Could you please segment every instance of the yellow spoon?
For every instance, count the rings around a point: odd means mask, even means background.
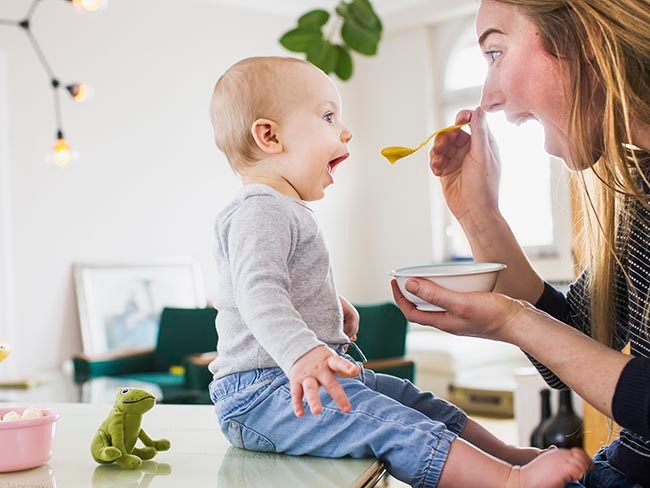
[[[9,344],[4,341],[4,340],[0,339],[0,362],[1,362],[9,355],[11,350],[10,349]]]
[[[411,148],[399,146],[389,146],[382,149],[381,154],[393,165],[397,160],[410,155],[422,148],[425,145],[434,137],[439,134],[454,131],[468,124],[464,123],[462,124],[454,125],[440,129],[434,132],[415,148]]]

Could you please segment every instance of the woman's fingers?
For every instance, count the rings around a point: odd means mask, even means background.
[[[408,318],[412,312],[416,309],[415,305],[407,299],[403,295],[400,290],[396,280],[392,278],[391,285],[393,296],[397,305]]]
[[[408,279],[405,284],[405,287],[407,291],[421,298],[427,302],[438,306],[446,310],[453,307],[454,303],[452,296],[449,295],[444,288],[428,280]]]
[[[462,109],[457,113],[455,123],[457,125],[464,124],[470,122],[472,118],[474,111],[470,109]]]
[[[414,323],[433,326],[441,330],[457,333],[444,325],[446,323],[441,320],[443,318],[444,312],[440,312],[424,311],[417,309],[413,303],[403,296],[397,284],[396,280],[392,280],[391,285],[394,299],[408,321]]]
[[[434,143],[430,151],[430,165],[431,169],[436,176],[442,176],[454,173],[460,169],[463,161],[470,149],[470,144],[471,136],[464,131],[460,129],[454,131],[440,134],[435,138]]]

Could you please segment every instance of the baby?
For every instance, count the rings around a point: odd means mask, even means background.
[[[411,382],[365,369],[345,354],[358,329],[358,314],[346,300],[338,296],[323,235],[308,202],[322,199],[339,165],[347,159],[351,132],[343,123],[340,98],[334,83],[317,67],[295,58],[259,57],[242,60],[228,69],[215,85],[210,107],[216,142],[244,184],[234,199],[217,216],[215,253],[219,272],[217,302],[218,357],[209,366],[215,377],[209,388],[223,433],[234,446],[254,450],[332,457],[375,457],[382,461],[391,475],[411,485],[421,487],[475,486],[488,487],[563,487],[589,469],[591,461],[581,449],[541,451],[505,445],[452,404],[414,386]]]

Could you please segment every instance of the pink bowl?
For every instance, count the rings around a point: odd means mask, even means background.
[[[42,408],[43,416],[39,418],[0,422],[0,472],[6,472],[22,470],[37,467],[47,462],[52,457],[55,432],[55,422],[59,417],[59,413],[52,409]],[[8,412],[13,410],[22,415],[25,408],[0,408],[0,419]]]

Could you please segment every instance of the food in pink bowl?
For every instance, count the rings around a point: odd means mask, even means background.
[[[55,433],[55,423],[59,417],[59,413],[53,409],[47,408],[40,409],[9,407],[0,409],[0,449],[0,472],[16,471],[33,468],[44,464],[52,457]]]

